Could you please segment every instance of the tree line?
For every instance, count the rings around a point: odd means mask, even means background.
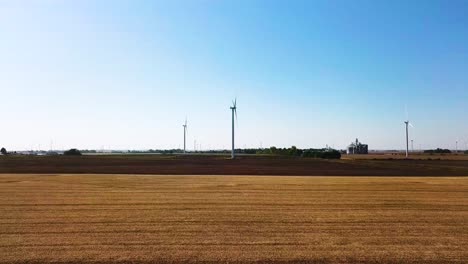
[[[317,149],[300,149],[295,146],[288,148],[279,148],[272,146],[273,147],[262,149],[239,149],[239,153],[251,154],[268,155],[287,156],[298,157],[311,158],[334,159],[341,159],[341,152],[337,150],[327,148]]]
[[[236,154],[268,155],[298,157],[311,158],[334,159],[341,159],[341,153],[337,150],[325,148],[321,149],[300,149],[295,146],[288,148],[278,148],[273,146],[269,148],[259,148],[235,149]],[[178,154],[183,152],[183,150],[179,149],[159,150],[153,149],[147,150],[139,150],[117,151],[112,151],[112,153],[119,153],[123,154],[127,153],[136,154],[143,154],[145,153],[152,154],[156,153],[161,154]],[[89,154],[94,154],[99,152],[95,150],[85,150],[72,149],[64,151],[63,155],[70,156],[80,156],[84,153]],[[191,153],[214,154],[229,154],[231,150],[206,150],[202,151],[190,151]],[[8,154],[5,148],[1,148],[0,152],[4,155]]]
[[[424,150],[424,153],[431,154],[448,154],[452,153],[451,150],[447,149],[446,149],[436,148],[438,149]]]

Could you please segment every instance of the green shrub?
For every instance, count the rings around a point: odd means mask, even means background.
[[[71,156],[80,156],[82,155],[80,151],[77,149],[71,149],[69,150],[64,152],[64,155]]]
[[[341,158],[341,154],[339,151],[335,150],[322,150],[311,149],[307,150],[304,150],[302,156],[305,157],[313,158],[330,159],[339,159]]]
[[[444,149],[438,148],[437,149],[431,150],[425,150],[424,153],[435,154],[449,154],[452,152],[448,149]]]

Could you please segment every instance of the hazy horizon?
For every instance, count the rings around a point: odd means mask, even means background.
[[[183,122],[188,119],[187,148],[192,150],[195,140],[205,149],[229,149],[231,137],[231,101],[237,97],[239,118],[236,130],[236,148],[280,147],[321,148],[327,146],[342,149],[357,138],[371,149],[405,149],[405,107],[414,128],[410,129],[410,139],[414,139],[414,149],[445,148],[454,149],[458,139],[458,149],[466,149],[468,142],[468,124],[465,119],[468,108],[468,32],[467,1],[220,1],[198,0],[188,1],[0,1],[0,88],[3,111],[1,121],[0,146],[12,150],[49,149],[51,140],[55,149],[169,149],[183,147]]]

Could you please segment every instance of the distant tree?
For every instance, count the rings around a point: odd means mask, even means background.
[[[275,146],[271,146],[273,147],[270,147],[270,154],[277,154],[277,148]]]
[[[241,149],[242,153],[249,154],[256,154],[258,150],[256,149],[242,149],[242,151]]]
[[[302,152],[302,157],[316,158],[327,159],[339,159],[341,158],[341,154],[340,151],[335,150],[321,149],[307,149],[309,150],[304,150],[303,154]]]
[[[3,155],[7,155],[8,154],[6,149],[5,148],[1,148],[0,153]]]
[[[322,158],[325,159],[340,159],[341,157],[341,153],[339,151],[335,150],[328,150],[324,152],[323,151]]]
[[[69,150],[64,152],[64,155],[71,156],[80,156],[82,155],[80,151],[77,149],[71,149]]]
[[[296,156],[297,154],[297,148],[296,146],[292,146],[289,150],[288,148],[288,155],[292,156]]]
[[[468,154],[468,150],[467,149],[464,153],[464,154]]]
[[[429,150],[425,150],[424,153],[433,154],[449,154],[452,152],[448,149],[444,149],[438,148],[437,149],[433,150],[435,149]]]

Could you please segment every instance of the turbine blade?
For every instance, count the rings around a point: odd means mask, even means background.
[[[413,123],[409,123],[409,127],[410,125],[413,129],[415,127],[411,124]]]

